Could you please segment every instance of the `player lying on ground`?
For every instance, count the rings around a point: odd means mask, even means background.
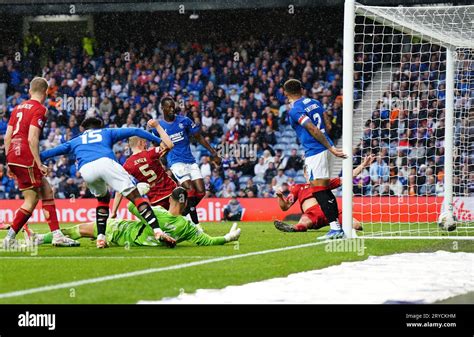
[[[220,165],[221,160],[216,151],[205,139],[200,132],[200,126],[195,124],[190,118],[176,114],[176,104],[172,97],[165,97],[161,100],[160,109],[163,112],[164,120],[160,120],[159,123],[170,137],[175,146],[167,155],[168,166],[180,185],[188,191],[189,199],[188,207],[185,211],[185,215],[189,212],[192,220],[195,224],[199,224],[196,208],[199,203],[205,195],[205,189],[203,177],[190,148],[190,138],[193,137],[211,153],[211,160],[216,165]],[[147,123],[151,127],[155,127],[158,122],[151,120]],[[158,130],[151,130],[156,134]]]
[[[216,237],[212,237],[196,228],[192,222],[184,218],[181,214],[186,206],[187,199],[187,191],[182,187],[177,187],[173,191],[170,197],[170,208],[167,210],[160,206],[153,207],[153,212],[158,219],[164,231],[178,242],[188,241],[203,246],[222,245],[228,242],[237,241],[241,231],[235,223],[227,235]],[[108,242],[120,246],[160,246],[163,244],[159,240],[155,239],[153,230],[144,219],[138,220],[108,219],[108,223],[106,234]],[[93,221],[68,228],[62,230],[64,234],[76,239],[83,238],[97,238],[97,226]],[[38,244],[47,243],[51,241],[51,234],[37,234],[30,230],[26,231],[28,240],[34,241]],[[140,218],[142,216],[133,203],[129,203],[128,208],[134,215]]]
[[[312,194],[310,183],[304,184],[296,184],[291,187],[290,194],[285,198],[280,190],[276,192],[280,208],[284,211],[287,211],[297,200],[300,204],[300,208],[303,213],[297,224],[291,225],[278,220],[274,222],[275,227],[281,231],[288,232],[303,232],[309,229],[318,229],[330,225],[328,220],[322,211],[320,206]],[[358,176],[363,169],[371,164],[375,158],[374,154],[365,157],[361,164],[353,170],[353,177]],[[330,179],[329,188],[335,189],[342,185],[340,178]],[[354,218],[353,221],[353,228],[357,230],[363,230],[358,220]],[[342,221],[342,212],[339,208],[339,221]],[[307,178],[306,166],[305,168],[305,177]]]
[[[98,203],[96,210],[96,219],[98,231],[97,248],[106,248],[107,244],[105,235],[109,210],[110,194],[107,186],[109,186],[126,197],[137,206],[138,210],[145,220],[154,230],[156,239],[161,240],[171,248],[177,243],[160,229],[160,225],[154,214],[148,201],[140,195],[130,176],[116,160],[112,148],[114,143],[133,136],[138,136],[157,143],[161,143],[161,139],[139,128],[103,128],[103,122],[100,118],[90,117],[84,120],[81,125],[85,131],[79,136],[54,148],[41,153],[42,160],[52,157],[71,153],[75,155],[81,175],[92,193],[96,196]]]
[[[319,101],[303,96],[304,91],[301,82],[295,79],[289,79],[284,84],[284,92],[290,103],[291,108],[288,114],[288,119],[289,123],[295,131],[305,151],[305,164],[307,167],[312,194],[320,206],[322,211],[329,222],[330,230],[325,237],[329,239],[343,237],[344,233],[341,225],[339,221],[339,215],[337,201],[329,186],[330,179],[329,172],[328,153],[331,153],[337,157],[342,158],[348,157],[342,151],[334,147],[333,143],[327,134],[325,123],[327,116],[324,107]]]
[[[42,200],[43,213],[52,233],[52,246],[75,246],[79,243],[64,236],[60,231],[52,189],[45,177],[48,172],[48,168],[42,164],[39,152],[39,141],[46,119],[47,109],[43,104],[47,96],[48,84],[45,78],[37,77],[31,81],[29,92],[30,99],[15,107],[11,114],[5,136],[5,148],[9,173],[15,177],[24,199],[23,203],[17,211],[6,236],[2,243],[3,248],[11,248],[18,244],[15,238],[17,234],[30,218],[40,199]]]

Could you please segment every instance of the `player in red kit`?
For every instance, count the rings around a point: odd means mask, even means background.
[[[308,183],[304,184],[295,184],[290,189],[290,194],[285,198],[280,190],[276,192],[280,208],[284,211],[288,210],[297,200],[299,202],[301,210],[303,213],[297,224],[291,225],[278,220],[274,222],[275,227],[281,231],[288,232],[303,232],[309,229],[317,229],[329,225],[329,223],[316,199],[313,196],[313,187]],[[353,176],[359,175],[362,170],[373,162],[375,156],[369,154],[358,167],[353,170]],[[330,180],[329,184],[326,188],[331,189],[338,188],[341,184],[341,178],[335,178]],[[353,228],[357,230],[361,230],[361,226],[358,220],[354,218],[353,221]],[[342,221],[342,212],[339,208],[339,221]]]
[[[147,141],[139,137],[133,137],[129,138],[129,145],[132,155],[126,161],[123,166],[128,173],[141,183],[145,183],[149,185],[148,197],[152,206],[161,206],[166,209],[170,208],[169,197],[177,185],[167,174],[160,161],[161,157],[165,155],[174,145],[170,138],[161,126],[155,120],[150,125],[156,128],[162,141],[159,147],[153,147],[147,150]],[[118,207],[122,198],[121,194],[117,193],[112,210],[112,217],[116,217]]]
[[[42,200],[42,209],[53,236],[52,245],[57,246],[79,246],[78,242],[65,237],[60,230],[58,222],[52,189],[44,176],[48,173],[48,168],[41,163],[39,152],[39,144],[40,136],[46,120],[47,109],[43,104],[47,96],[48,84],[45,78],[37,77],[31,80],[29,92],[31,98],[19,105],[12,111],[5,136],[5,144],[7,155],[7,162],[9,170],[17,179],[19,188],[22,192],[24,201],[21,207],[17,210],[13,222],[3,242],[4,249],[16,246],[15,236],[27,222],[40,199]]]

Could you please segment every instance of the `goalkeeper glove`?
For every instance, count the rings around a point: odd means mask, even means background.
[[[241,233],[241,229],[239,228],[238,227],[237,223],[234,223],[231,228],[230,230],[224,237],[227,243],[228,242],[237,241],[239,238]]]

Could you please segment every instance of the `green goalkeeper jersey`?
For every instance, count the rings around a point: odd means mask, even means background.
[[[133,215],[142,220],[125,220],[109,219],[107,227],[107,240],[120,246],[130,245],[131,246],[157,246],[163,244],[155,239],[153,230],[141,216],[133,203],[129,203],[128,208]],[[212,237],[203,232],[198,230],[191,222],[180,215],[175,216],[161,206],[152,207],[162,230],[173,238],[179,243],[183,241],[189,241],[198,245],[206,246],[217,245],[222,245],[226,243],[225,237]]]

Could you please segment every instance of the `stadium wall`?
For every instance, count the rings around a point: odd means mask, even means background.
[[[374,198],[354,197],[354,217],[363,222],[436,222],[437,218],[440,213],[443,201],[443,197],[378,197]],[[243,221],[272,221],[276,219],[298,220],[301,213],[298,204],[293,205],[289,211],[284,212],[279,209],[276,199],[272,198],[245,198],[239,200],[244,210]],[[77,223],[95,221],[96,199],[72,199],[68,200],[58,199],[56,202],[60,223]],[[199,217],[201,221],[221,221],[224,207],[230,199],[210,198],[202,200],[198,208]],[[455,198],[456,215],[464,220],[474,220],[474,198]],[[21,205],[22,200],[2,200],[0,208],[0,222],[11,223],[16,209]],[[118,213],[119,218],[133,219],[133,215],[128,212],[125,201],[120,206]],[[45,219],[41,211],[36,209],[29,223],[44,223]]]

